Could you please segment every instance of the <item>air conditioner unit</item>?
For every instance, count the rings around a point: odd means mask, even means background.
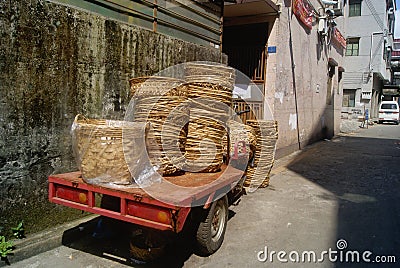
[[[326,36],[327,34],[327,21],[325,17],[320,17],[318,23],[318,31],[322,36]]]
[[[334,15],[337,17],[339,16],[343,16],[343,0],[322,0],[322,2],[325,6],[325,9],[330,9],[334,11]]]

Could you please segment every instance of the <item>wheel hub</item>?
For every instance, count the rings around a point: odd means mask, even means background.
[[[217,205],[215,212],[213,216],[211,227],[211,231],[212,239],[213,241],[217,241],[221,236],[224,228],[225,222],[225,213],[223,209],[220,205]]]

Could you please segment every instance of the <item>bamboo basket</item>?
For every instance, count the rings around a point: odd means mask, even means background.
[[[137,163],[140,158],[145,153],[144,137],[147,126],[143,124],[122,121],[95,119],[88,119],[81,115],[76,115],[72,129],[74,151],[77,155],[78,164],[84,180],[89,183],[111,183],[123,185],[127,185],[133,183],[132,176],[129,167],[129,163]]]
[[[150,161],[153,166],[158,166],[158,172],[162,175],[174,175],[183,171],[184,159],[184,154],[187,132],[187,123],[189,120],[189,110],[187,100],[188,89],[184,81],[177,79],[165,77],[144,77],[140,78],[135,78],[130,80],[131,90],[131,94],[135,97],[136,101],[134,108],[134,122],[147,122],[151,123],[151,128],[148,136],[153,138],[154,142],[148,146],[148,152]]]
[[[255,132],[257,140],[255,153],[253,162],[255,166],[249,166],[246,172],[247,178],[244,183],[244,186],[249,187],[255,186],[256,187],[267,187],[269,184],[269,175],[271,171],[274,161],[275,154],[276,144],[278,137],[277,122],[272,120],[247,120],[247,124],[253,128]]]
[[[166,243],[165,238],[158,233],[153,231],[143,231],[142,229],[134,230],[130,239],[130,251],[131,255],[134,259],[146,262],[150,262],[160,257],[165,253]]]
[[[232,103],[232,92],[235,79],[235,69],[218,64],[192,63],[185,64],[185,79],[188,84],[188,96],[190,100],[190,119],[185,150],[186,164],[186,168],[192,171],[203,172],[215,172],[219,171],[223,162],[224,145],[223,139],[227,132],[226,123],[229,117],[229,108]]]
[[[195,62],[185,63],[185,78],[186,82],[190,83],[208,83],[213,85],[217,85],[228,88],[228,89],[233,87],[236,78],[235,73],[235,69],[224,65],[218,64]]]
[[[243,154],[246,152],[249,160],[252,158],[256,150],[257,144],[257,139],[255,130],[250,126],[244,124],[233,120],[228,121],[229,137],[229,143],[230,147],[229,150],[231,157],[235,151],[235,144],[237,144],[238,150],[238,154]],[[242,142],[244,142],[245,147],[244,148]]]
[[[140,77],[129,79],[131,91],[130,93],[133,98],[136,94],[139,97],[151,96],[180,96],[186,98],[188,93],[187,89],[184,87],[185,81],[179,79],[168,77],[154,76],[149,77]]]

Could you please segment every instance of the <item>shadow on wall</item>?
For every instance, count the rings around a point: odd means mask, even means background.
[[[316,96],[314,100],[308,96],[304,96],[300,93],[301,91],[296,85],[294,90],[298,91],[293,97],[296,107],[297,113],[292,119],[292,113],[291,116],[290,124],[294,125],[291,130],[296,131],[296,143],[283,147],[277,149],[276,158],[280,158],[300,149],[317,141],[327,139],[331,139],[338,133],[340,125],[340,119],[341,113],[339,104],[337,102],[341,95],[338,94],[336,86],[333,86],[335,77],[334,73],[335,67],[330,65],[329,70],[329,74],[327,77],[327,83],[325,87],[321,86],[320,93],[316,94],[311,93]],[[279,121],[280,125],[285,123],[282,118]],[[317,96],[321,95],[326,96],[322,99]],[[280,132],[280,135],[285,135],[285,132]],[[317,113],[322,113],[321,116],[315,115]],[[311,106],[316,104],[317,108]],[[323,107],[319,109],[318,104]]]
[[[307,148],[288,165],[289,169],[329,191],[330,195],[316,197],[323,199],[336,200],[338,209],[337,220],[337,229],[336,240],[343,239],[347,241],[349,250],[357,250],[362,253],[367,250],[371,251],[375,255],[397,255],[400,248],[400,231],[398,227],[400,223],[400,206],[398,201],[400,197],[399,191],[400,187],[400,165],[398,164],[400,153],[398,140],[386,139],[351,137],[341,137],[328,142],[322,143],[318,146]],[[337,262],[334,267],[365,267],[364,263],[343,263]],[[336,241],[332,241],[332,247],[335,248]],[[384,267],[395,267],[387,263]]]

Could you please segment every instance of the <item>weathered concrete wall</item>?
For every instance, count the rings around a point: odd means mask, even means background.
[[[52,205],[47,201],[47,176],[53,173],[77,170],[71,151],[70,127],[76,114],[81,113],[91,117],[122,119],[126,106],[129,102],[129,78],[137,76],[150,75],[164,68],[178,63],[195,60],[219,61],[220,55],[218,50],[199,46],[91,14],[39,0],[24,1],[0,1],[0,179],[0,225],[7,228],[21,220],[25,221],[28,232],[33,232],[54,224],[79,216],[79,212]]]
[[[330,137],[340,131],[340,118],[342,99],[342,82],[338,82],[338,68],[334,67],[336,71],[332,78],[331,90],[328,90],[328,60],[332,57],[341,67],[343,49],[326,39],[320,39],[315,22],[311,30],[306,28],[291,11],[291,1],[282,1],[281,13],[273,24],[267,46],[276,46],[276,54],[268,54],[266,89],[266,98],[273,108],[274,116],[279,124],[279,135],[277,157],[283,156],[299,149],[299,138],[301,147],[321,138]],[[290,33],[292,37],[293,63],[291,59],[290,43]],[[319,1],[311,1],[317,11],[320,6]],[[338,25],[339,30],[344,34],[342,25]]]

